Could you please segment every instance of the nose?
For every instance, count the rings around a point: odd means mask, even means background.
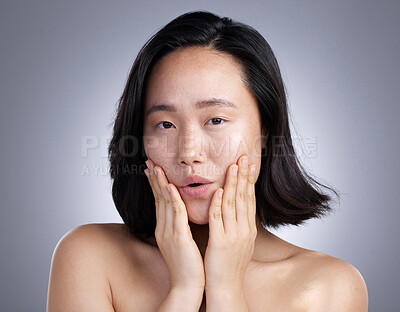
[[[200,163],[204,162],[205,158],[204,151],[202,151],[202,144],[200,136],[192,135],[187,136],[180,136],[178,142],[178,165],[192,165],[196,163]]]

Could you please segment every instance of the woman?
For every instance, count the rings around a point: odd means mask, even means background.
[[[54,253],[48,293],[48,311],[353,311],[367,311],[368,302],[366,285],[358,270],[343,260],[292,245],[269,232],[266,228],[289,224],[297,225],[311,218],[320,217],[329,212],[331,197],[321,192],[319,186],[335,192],[309,177],[299,165],[291,142],[284,86],[274,54],[265,39],[252,27],[206,12],[189,12],[173,20],[150,39],[142,49],[134,63],[119,105],[109,150],[113,183],[113,200],[125,224],[97,224],[78,227],[62,238]]]

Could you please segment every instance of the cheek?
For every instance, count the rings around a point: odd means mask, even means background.
[[[226,176],[226,171],[230,165],[236,163],[241,154],[248,154],[246,151],[246,144],[244,141],[243,136],[239,133],[231,133],[221,138],[211,140],[210,147],[208,154],[212,160],[212,168],[207,168],[209,171],[210,176],[220,176],[221,178]]]
[[[261,157],[261,140],[260,135],[257,136],[254,132],[250,131],[244,133],[239,132],[230,134],[225,138],[216,144],[219,148],[219,154],[214,154],[214,158],[218,165],[219,169],[219,173],[223,169],[225,174],[227,169],[230,164],[236,163],[241,155],[245,155],[249,156],[249,163],[250,165],[254,164],[257,165],[256,172],[258,172],[260,165]]]
[[[167,148],[167,142],[166,138],[155,136],[144,136],[143,140],[144,148],[147,158],[151,159],[155,164],[162,166],[166,161],[167,157],[165,152]]]
[[[147,158],[151,159],[156,165],[162,168],[169,182],[174,181],[174,177],[181,174],[176,166],[174,166],[174,156],[176,152],[173,148],[172,140],[166,136],[148,136],[143,139],[144,148]]]
[[[244,154],[249,155],[251,154],[251,141],[250,141],[248,136],[243,135],[243,133],[234,133],[230,135],[229,140],[230,141],[229,148],[229,153],[230,157],[235,159],[235,163],[240,156]]]

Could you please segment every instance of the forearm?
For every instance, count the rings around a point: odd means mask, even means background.
[[[191,291],[185,290],[171,289],[167,296],[155,312],[198,312],[202,301],[203,295],[203,291]]]
[[[249,312],[247,305],[244,294],[243,289],[231,290],[233,289],[214,289],[208,291],[206,287],[206,307],[207,305],[206,311],[209,312]]]

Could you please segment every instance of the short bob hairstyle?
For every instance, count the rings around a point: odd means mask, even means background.
[[[258,31],[249,26],[226,17],[222,18],[207,11],[194,11],[183,14],[169,23],[152,36],[139,52],[130,71],[123,93],[119,100],[112,136],[108,149],[110,164],[110,174],[113,181],[112,194],[115,205],[130,233],[138,238],[154,236],[156,224],[155,201],[151,188],[144,173],[146,157],[143,144],[143,116],[146,85],[154,65],[166,55],[181,48],[197,46],[206,47],[228,54],[241,65],[244,75],[244,84],[256,98],[263,129],[267,135],[266,146],[262,151],[260,174],[255,186],[256,193],[257,215],[264,228],[269,226],[276,228],[282,225],[299,225],[309,218],[320,218],[332,209],[329,204],[333,197],[320,191],[320,186],[338,194],[335,190],[316,181],[305,172],[298,160],[293,147],[289,127],[286,94],[279,67],[272,50],[267,42]]]

